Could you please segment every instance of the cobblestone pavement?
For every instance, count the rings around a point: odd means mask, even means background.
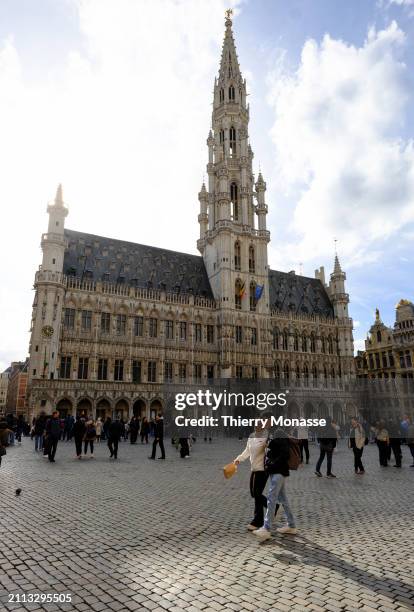
[[[335,480],[316,478],[313,473],[317,450],[311,446],[311,464],[290,476],[287,489],[301,532],[296,536],[276,536],[261,545],[245,528],[251,517],[252,503],[248,490],[249,466],[245,463],[234,478],[225,482],[220,468],[245,446],[237,440],[215,440],[211,445],[198,440],[189,459],[183,461],[168,443],[166,461],[147,461],[149,447],[121,443],[119,461],[110,461],[105,443],[98,445],[94,460],[75,461],[73,443],[59,442],[55,465],[34,453],[31,439],[25,438],[21,447],[9,448],[0,471],[1,544],[0,549],[0,610],[155,611],[217,612],[221,610],[264,611],[414,610],[413,569],[413,546],[414,468],[409,468],[409,452],[405,446],[403,469],[378,467],[376,447],[365,448],[366,476],[354,476],[351,453],[343,442],[334,455]],[[72,593],[72,604],[7,604],[9,593],[41,593]],[[23,488],[20,497],[15,496],[16,487]]]

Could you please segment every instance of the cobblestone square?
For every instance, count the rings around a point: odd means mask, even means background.
[[[311,463],[288,478],[288,492],[300,531],[297,536],[275,536],[262,545],[246,529],[253,509],[248,487],[249,465],[243,464],[234,478],[225,482],[220,468],[243,450],[245,441],[219,439],[210,444],[197,440],[189,460],[182,460],[174,447],[166,443],[167,461],[148,461],[149,446],[121,444],[118,462],[110,461],[105,443],[96,446],[95,459],[74,460],[74,444],[60,441],[54,465],[35,453],[30,438],[24,438],[22,446],[9,448],[0,471],[0,504],[3,528],[0,551],[0,610],[153,611],[215,611],[325,610],[405,611],[414,609],[413,492],[414,472],[407,447],[403,447],[403,469],[379,468],[375,445],[364,449],[365,476],[354,476],[352,455],[343,441],[334,455],[333,467],[338,479],[318,479],[313,474],[318,451],[311,445]],[[8,603],[8,593],[72,593],[72,603],[40,604]],[[23,489],[20,496],[14,495],[17,487]]]

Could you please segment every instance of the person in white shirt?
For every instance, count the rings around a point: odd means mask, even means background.
[[[268,419],[264,427],[260,425],[256,427],[254,432],[248,438],[246,447],[242,453],[233,460],[236,465],[250,458],[251,467],[250,488],[251,495],[254,499],[254,518],[246,528],[250,531],[254,531],[262,527],[264,522],[264,510],[267,506],[267,499],[263,492],[269,475],[264,471],[264,462],[265,452],[269,434],[268,433],[270,426],[270,419]],[[279,505],[277,505],[275,515],[277,512]]]

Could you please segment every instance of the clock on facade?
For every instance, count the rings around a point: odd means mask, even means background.
[[[54,331],[53,327],[51,326],[44,326],[42,329],[42,333],[43,337],[48,338],[49,338],[53,335]]]

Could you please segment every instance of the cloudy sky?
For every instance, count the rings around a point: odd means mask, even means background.
[[[378,305],[387,325],[394,321],[394,304],[402,297],[414,299],[413,251],[414,227],[414,147],[413,142],[414,0],[225,0],[0,0],[0,180],[2,280],[0,284],[0,368],[27,355],[34,272],[41,261],[40,236],[47,226],[46,206],[61,181],[70,211],[67,228],[196,253],[198,194],[207,159],[206,140],[210,122],[213,80],[218,67],[224,27],[224,10],[230,5],[235,7],[234,29],[241,68],[248,81],[251,115],[250,134],[256,172],[260,165],[268,186],[269,224],[272,235],[270,262],[275,269],[302,271],[311,277],[319,264],[332,271],[335,238],[347,274],[356,343],[359,349]]]

